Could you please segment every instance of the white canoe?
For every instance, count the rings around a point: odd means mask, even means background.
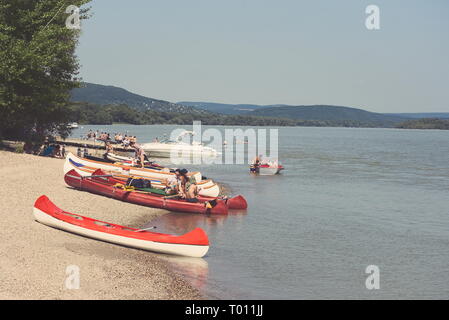
[[[45,196],[41,196],[35,203],[33,210],[33,214],[36,221],[49,226],[87,237],[129,247],[161,253],[178,255],[190,257],[203,257],[208,251],[209,247],[209,243],[207,235],[202,229],[198,228],[184,235],[180,236],[150,232],[126,227],[89,218],[63,211],[56,206]]]

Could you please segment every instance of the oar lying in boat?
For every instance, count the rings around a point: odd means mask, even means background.
[[[135,232],[141,232],[155,229],[158,227],[154,226],[152,227],[150,227],[148,228],[135,230]]]
[[[115,176],[113,175],[92,175],[90,176],[81,176],[81,179],[96,178],[111,177]]]

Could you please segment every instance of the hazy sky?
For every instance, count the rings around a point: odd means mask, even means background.
[[[312,0],[308,1],[290,0],[93,0],[92,5],[93,17],[82,24],[82,34],[77,52],[82,65],[81,72],[84,81],[107,85],[115,85],[145,96],[172,101],[204,101],[228,103],[280,104],[327,104],[357,107],[376,112],[449,112],[449,0],[422,1],[418,0],[354,0],[336,1]],[[380,30],[368,30],[365,25],[366,16],[365,9],[370,3],[380,7]]]

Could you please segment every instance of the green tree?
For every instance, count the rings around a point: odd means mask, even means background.
[[[91,0],[1,0],[0,5],[0,137],[21,139],[27,142],[40,142],[47,135],[51,133],[67,134],[68,130],[65,124],[69,121],[70,113],[68,102],[70,95],[70,90],[81,85],[77,77],[79,66],[75,52],[80,30],[67,28],[65,22],[69,15],[65,13],[65,9],[70,5],[82,6]],[[86,19],[89,8],[80,10],[80,19]]]

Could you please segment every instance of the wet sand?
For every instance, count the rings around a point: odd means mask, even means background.
[[[138,227],[167,211],[139,206],[72,189],[64,184],[62,170],[64,160],[0,151],[0,174],[3,182],[0,186],[1,203],[0,208],[2,231],[0,235],[0,299],[202,299],[201,294],[184,279],[174,273],[158,255],[149,252],[127,248],[83,237],[49,227],[34,221],[32,211],[34,202],[40,195],[45,194],[57,205],[67,211],[110,222],[134,227]],[[80,268],[80,289],[66,289],[65,284],[67,277],[66,268],[73,264]]]

